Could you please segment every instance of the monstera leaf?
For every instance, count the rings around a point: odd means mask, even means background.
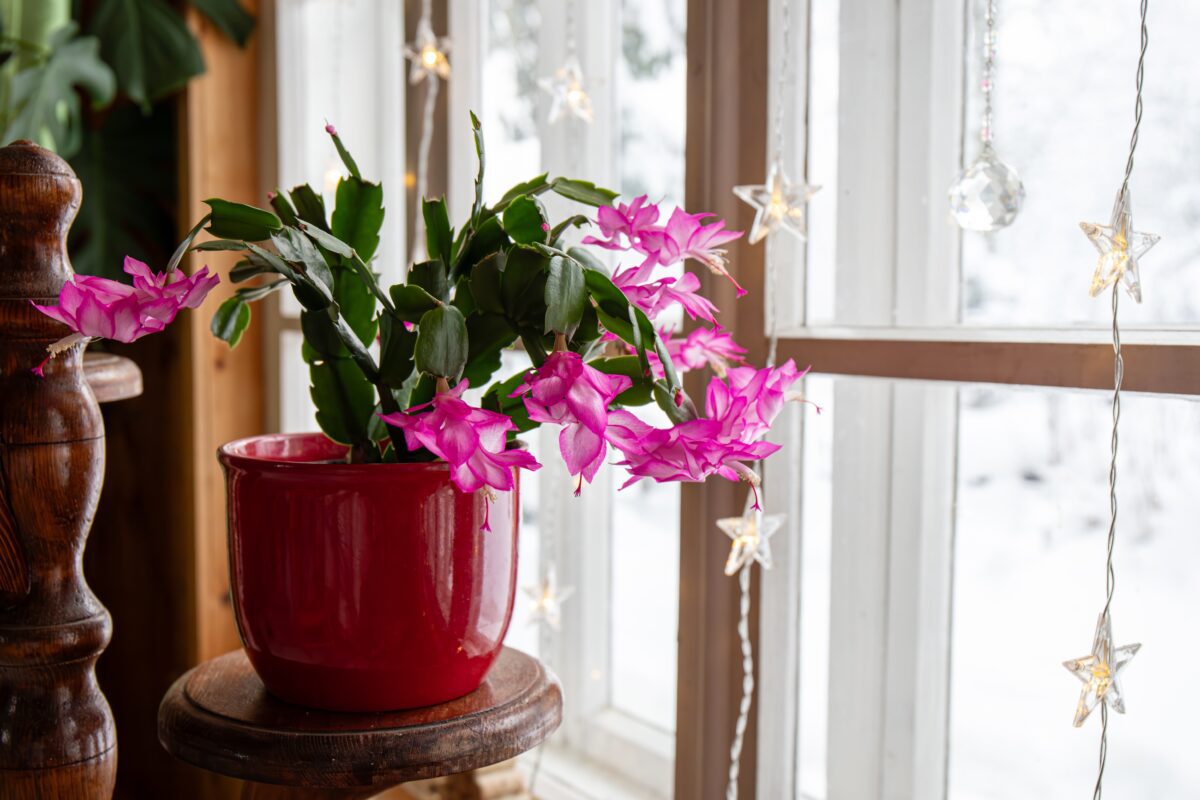
[[[36,141],[68,157],[78,150],[82,137],[80,126],[81,104],[76,88],[83,89],[97,107],[110,102],[116,89],[112,71],[99,59],[100,43],[92,36],[76,36],[77,26],[72,22],[59,27],[50,37],[47,54],[41,62],[21,70],[12,78],[11,90],[3,133],[3,142],[22,138]]]
[[[203,73],[205,67],[199,46],[179,14],[163,0],[100,0],[91,23],[91,32],[100,38],[103,58],[114,68],[121,90],[146,111],[151,102],[182,88],[190,78]]]
[[[191,5],[202,13],[227,36],[240,47],[245,45],[255,25],[255,18],[245,10],[237,0],[191,0]]]

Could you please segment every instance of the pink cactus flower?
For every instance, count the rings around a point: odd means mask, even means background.
[[[711,302],[699,294],[700,282],[694,274],[686,273],[678,278],[666,277],[651,281],[639,277],[643,272],[640,266],[619,271],[613,278],[613,282],[633,304],[642,310],[653,321],[659,314],[678,303],[692,320],[698,318],[713,322],[719,309]]]
[[[643,232],[640,238],[641,250],[653,254],[656,264],[669,265],[691,258],[705,265],[709,270],[730,280],[736,288],[738,296],[744,296],[746,292],[729,273],[725,251],[719,247],[740,237],[743,232],[726,230],[724,221],[719,219],[706,225],[701,221],[712,218],[711,214],[690,214],[677,207],[665,226]]]
[[[58,304],[53,306],[33,305],[44,314],[66,325],[73,333],[49,346],[49,356],[32,371],[41,376],[48,360],[78,343],[100,338],[129,343],[149,334],[160,332],[172,322],[181,308],[197,308],[220,279],[205,267],[190,277],[177,270],[166,273],[154,273],[145,263],[126,257],[124,270],[134,278],[132,286],[113,280],[90,276],[74,276],[61,288]]]
[[[699,482],[714,474],[733,480],[748,478],[753,474],[745,462],[759,460],[776,452],[781,446],[767,442],[749,442],[721,436],[722,422],[709,419],[694,419],[667,429],[658,429],[645,423],[628,411],[620,409],[610,413],[608,441],[622,453],[624,460],[616,463],[627,468],[631,475],[624,487],[644,478],[651,478],[658,482],[688,481]]]
[[[219,277],[215,274],[209,274],[206,266],[189,277],[178,269],[163,273],[154,273],[148,265],[127,255],[124,262],[124,271],[132,277],[134,288],[148,297],[154,297],[170,301],[170,317],[164,321],[169,324],[181,308],[195,309],[201,305],[209,293],[219,282]]]
[[[559,440],[560,450],[570,474],[591,483],[607,452],[605,437],[608,421],[608,407],[615,397],[632,385],[631,378],[621,375],[609,375],[585,364],[577,352],[557,351],[550,354],[542,366],[528,376],[525,383],[512,393],[513,397],[524,395],[524,403],[531,419],[538,422],[563,425]]]
[[[715,377],[710,381],[706,401],[706,417],[690,420],[667,429],[654,428],[623,409],[609,414],[608,441],[622,453],[625,459],[621,463],[632,475],[627,485],[645,477],[659,481],[702,481],[713,474],[732,480],[744,479],[753,483],[757,480],[747,462],[763,459],[780,449],[778,445],[761,440],[785,401],[800,398],[789,393],[790,387],[803,375],[790,360],[780,367],[759,370],[749,367],[730,369],[728,381]]]
[[[511,491],[514,487],[513,467],[536,470],[541,467],[532,454],[521,449],[506,449],[506,433],[516,427],[506,415],[471,406],[460,398],[469,385],[465,379],[452,388],[435,396],[427,406],[432,409],[419,414],[426,406],[418,406],[407,411],[378,416],[385,422],[403,430],[407,446],[411,451],[423,446],[450,465],[452,481],[462,492],[472,493],[486,486],[499,491]]]
[[[730,334],[720,327],[709,328],[697,327],[690,332],[682,339],[668,339],[666,343],[668,352],[676,367],[685,370],[695,370],[708,366],[720,377],[725,378],[730,364],[743,362],[747,350],[735,342]]]
[[[628,204],[620,203],[615,206],[602,206],[597,211],[597,224],[604,239],[589,236],[582,239],[583,244],[597,245],[608,249],[625,251],[639,248],[644,232],[652,230],[660,215],[660,210],[657,204],[647,202],[647,196],[643,195],[636,198]]]

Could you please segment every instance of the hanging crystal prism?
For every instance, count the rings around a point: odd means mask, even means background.
[[[995,231],[1007,226],[1014,221],[1022,206],[1025,194],[1023,185],[1016,171],[997,156],[992,144],[993,126],[992,94],[995,80],[995,0],[988,0],[986,10],[986,31],[984,35],[984,64],[980,87],[983,95],[984,107],[980,133],[981,151],[975,160],[965,168],[948,192],[951,215],[959,226],[965,230],[981,232]]]

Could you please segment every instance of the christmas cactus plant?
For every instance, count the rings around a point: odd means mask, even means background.
[[[515,435],[543,424],[560,426],[560,453],[578,485],[591,480],[613,447],[633,480],[700,481],[711,475],[755,481],[749,465],[779,449],[762,438],[801,374],[792,362],[762,370],[742,364],[744,352],[716,323],[718,309],[698,292],[700,280],[688,271],[664,276],[663,268],[691,260],[729,278],[722,245],[740,236],[709,215],[676,210],[667,218],[645,197],[618,203],[615,193],[581,180],[536,176],[486,205],[483,197],[484,147],[479,121],[472,115],[479,168],[470,215],[457,229],[451,226],[445,200],[423,200],[428,259],[410,266],[405,282],[385,288],[372,267],[384,214],[383,187],[365,179],[332,125],[326,128],[349,175],[337,184],[333,212],[308,184],[269,194],[270,210],[217,199],[208,201],[210,212],[191,230],[162,274],[138,267],[135,287],[87,289],[96,279],[76,278],[50,312],[72,327],[74,339],[114,336],[115,303],[125,303],[131,331],[159,331],[179,307],[196,307],[214,279],[185,278],[175,269],[186,252],[235,251],[242,255],[229,277],[241,287],[214,313],[212,333],[235,347],[251,319],[250,304],[289,288],[302,308],[300,319],[317,422],[326,436],[349,447],[349,460],[360,463],[445,460],[459,490],[512,489],[514,468],[538,469],[532,454],[514,445]],[[713,369],[702,411],[683,392],[681,370]],[[551,192],[579,205],[582,212],[552,221],[540,197]],[[654,428],[627,409],[654,402],[666,413],[672,427]],[[522,346],[533,367],[501,376],[503,350]],[[703,324],[681,338],[664,323],[677,309]],[[75,325],[60,308],[80,293],[90,320]],[[593,248],[617,251],[624,264],[611,274]],[[476,406],[463,396],[469,387],[485,388]],[[214,238],[197,242],[202,229]]]

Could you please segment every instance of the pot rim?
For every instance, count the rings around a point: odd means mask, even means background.
[[[358,463],[300,460],[283,457],[258,455],[248,452],[250,446],[268,441],[282,442],[318,439],[330,444],[331,458],[339,452],[347,452],[349,448],[330,439],[323,432],[298,432],[261,434],[234,440],[219,447],[217,451],[218,460],[224,468],[287,470],[321,472],[349,472],[390,470],[400,472],[449,472],[449,464],[441,459],[427,462],[384,463]]]

